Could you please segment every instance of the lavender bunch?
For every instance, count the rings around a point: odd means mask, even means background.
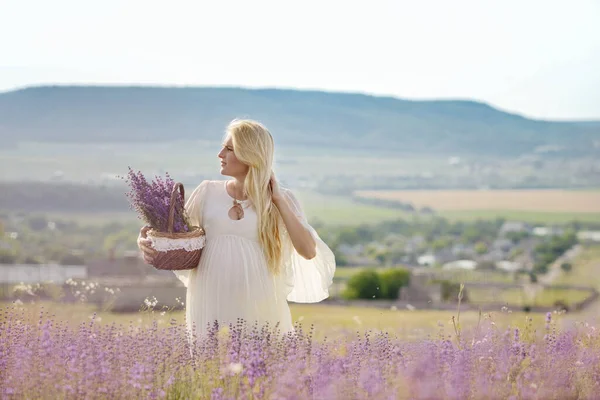
[[[154,181],[148,182],[141,171],[135,171],[130,167],[128,167],[128,174],[124,179],[131,189],[125,193],[130,203],[130,208],[138,212],[138,218],[145,222],[154,229],[161,232],[168,232],[168,224],[169,210],[171,195],[175,182],[167,172],[165,178],[156,175]],[[173,229],[174,233],[188,232],[190,229],[189,221],[184,208],[184,199],[180,196],[176,196]]]

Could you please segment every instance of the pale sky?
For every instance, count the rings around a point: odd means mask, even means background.
[[[134,0],[0,0],[0,92],[37,84],[100,84],[195,85],[293,88],[366,93],[413,99],[468,99],[484,101],[499,108],[531,117],[550,119],[600,119],[600,0],[486,0],[414,0],[410,1],[308,0],[170,1]]]

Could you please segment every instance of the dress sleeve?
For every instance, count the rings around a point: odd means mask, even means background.
[[[201,227],[203,226],[202,219],[202,215],[203,205],[207,188],[209,181],[206,180],[201,182],[189,196],[185,204],[185,210],[188,216],[191,225]],[[187,287],[191,270],[173,270],[173,272],[180,281]]]
[[[324,241],[321,239],[313,227],[308,224],[306,217],[298,201],[289,189],[282,189],[283,194],[287,197],[289,205],[305,227],[309,230],[316,243],[316,256],[309,260],[306,259],[299,254],[293,246],[293,245],[286,231],[284,234],[284,249],[283,254],[284,269],[289,277],[289,285],[291,285],[291,290],[286,297],[288,301],[303,303],[313,303],[321,301],[329,296],[329,288],[332,284],[336,266],[334,254]]]

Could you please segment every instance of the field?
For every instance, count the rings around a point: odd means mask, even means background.
[[[570,324],[563,314],[532,315],[506,310],[485,314],[429,311],[381,310],[320,305],[292,305],[293,317],[303,325],[292,335],[283,337],[264,331],[247,331],[241,326],[230,329],[211,330],[203,341],[188,343],[182,312],[166,313],[148,311],[129,314],[95,313],[94,308],[84,304],[66,306],[54,303],[4,304],[0,316],[1,392],[3,398],[164,398],[171,399],[194,398],[220,399],[311,398],[343,399],[352,398],[442,399],[469,398],[592,398],[596,392],[595,375],[599,368],[598,357],[600,337],[593,326],[581,323]]]
[[[402,218],[413,218],[410,214],[399,210],[371,205],[355,203],[351,198],[342,196],[325,195],[306,190],[297,190],[296,194],[302,205],[309,221],[341,226],[378,223],[384,221]],[[520,220],[538,224],[555,223],[564,223],[574,221],[600,222],[600,212],[556,211],[500,210],[468,210],[438,210],[438,214],[453,221],[470,221],[478,219],[493,219],[501,217],[511,220]],[[97,213],[53,213],[49,215],[62,220],[74,220],[85,225],[100,225],[112,220],[118,220],[124,222],[134,222],[138,221],[134,212]]]
[[[314,325],[316,337],[321,339],[325,337],[343,337],[369,331],[383,331],[402,338],[421,338],[439,333],[441,328],[448,334],[452,331],[452,317],[458,317],[457,311],[382,309],[366,307],[341,306],[322,304],[290,304],[293,321],[299,323],[306,328]],[[39,302],[25,303],[21,306],[27,311],[27,318],[34,323],[42,312],[55,317],[57,320],[66,321],[74,328],[95,318],[96,323],[107,326],[112,324],[148,328],[156,321],[158,328],[166,328],[173,322],[183,325],[185,316],[184,311],[142,309],[135,313],[116,313],[99,310],[93,305],[84,303],[66,305],[56,302]],[[517,327],[524,328],[527,316],[531,317],[534,323],[542,323],[545,315],[526,313],[516,310],[497,310],[497,312],[483,313],[480,320],[479,313],[474,311],[461,311],[460,318],[462,328],[468,330],[476,328],[483,320],[494,321],[499,328]],[[11,303],[4,302],[0,304],[0,309],[6,309],[15,306]]]
[[[581,254],[573,265],[573,269],[569,273],[562,272],[555,282],[555,283],[559,284],[582,285],[586,285],[594,287],[598,290],[600,290],[600,246],[594,246],[588,248]]]
[[[442,215],[455,220],[468,220],[478,218],[493,218],[501,216],[513,219],[537,222],[564,222],[572,220],[600,221],[600,191],[596,190],[449,190],[416,190],[414,191],[360,191],[355,194],[364,197],[408,202],[418,207],[431,207]]]
[[[346,225],[373,224],[383,221],[411,217],[400,210],[362,204],[353,202],[351,198],[340,196],[324,195],[309,191],[298,191],[297,196],[303,207],[306,215],[312,221],[319,221],[326,224],[337,225]]]
[[[219,179],[217,154],[220,146],[220,133],[216,133],[213,142],[189,141],[175,141],[161,144],[141,143],[133,147],[114,143],[106,143],[93,146],[80,144],[20,143],[17,149],[0,150],[0,180],[13,181],[51,181],[58,178],[80,182],[113,183],[116,175],[125,175],[128,166],[142,170],[148,175],[161,174],[167,171],[187,185],[194,185],[202,178]],[[399,210],[357,203],[350,197],[317,194],[311,187],[325,176],[351,177],[361,182],[370,182],[373,177],[395,180],[399,176],[418,176],[425,172],[435,175],[443,182],[446,176],[464,182],[470,175],[462,170],[449,169],[447,157],[432,155],[403,155],[379,153],[375,156],[360,149],[354,150],[324,148],[280,147],[276,161],[276,174],[294,189],[304,206],[308,219],[334,225],[347,225],[377,222],[411,216]],[[412,202],[417,206],[430,205],[442,216],[455,220],[467,220],[502,217],[539,223],[560,223],[575,220],[600,221],[600,190],[466,191],[441,191],[426,191],[358,192],[361,196],[397,199]],[[104,216],[80,215],[74,217],[88,224],[104,220]],[[123,214],[110,216],[134,220],[134,215]],[[510,172],[518,177],[524,173],[519,170]]]
[[[146,309],[131,313],[115,313],[96,309],[91,303],[25,302],[21,304],[0,303],[0,354],[5,378],[2,396],[17,395],[26,398],[200,398],[223,399],[244,397],[250,399],[279,398],[396,398],[400,399],[441,398],[590,398],[595,391],[593,376],[600,368],[598,353],[600,337],[595,327],[600,321],[597,305],[583,313],[530,313],[505,308],[490,312],[387,309],[321,304],[290,304],[297,335],[281,339],[264,332],[252,333],[235,328],[217,331],[191,349],[186,341],[184,311]],[[598,248],[590,248],[574,264],[570,280],[578,284],[590,273],[594,273],[600,256]],[[483,281],[506,281],[506,275],[468,271],[462,278]],[[337,278],[343,280],[361,268],[339,268]],[[557,293],[540,294],[539,302],[553,302]],[[507,297],[520,295],[506,290],[502,295]],[[565,367],[555,369],[557,363]]]
[[[546,190],[456,190],[448,191],[444,190],[430,191],[414,190],[416,191],[361,191],[356,194],[365,197],[409,202],[419,207],[428,206],[438,210],[449,211],[476,210],[505,210],[528,211],[600,213],[600,191]]]

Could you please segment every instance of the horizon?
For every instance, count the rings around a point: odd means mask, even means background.
[[[57,0],[50,3],[37,0],[6,0],[0,15],[0,92],[38,85],[157,86],[270,88],[361,94],[418,100],[466,99],[487,104],[501,110],[535,119],[593,121],[600,119],[600,75],[600,2],[587,0],[569,3],[535,0],[523,3],[517,0],[489,3],[476,0],[409,2],[375,0],[366,4],[351,4],[337,0],[322,3],[317,0],[307,0],[301,4],[285,4],[272,0],[213,2],[178,0],[168,3],[139,0],[123,2],[112,0],[91,4],[68,0]]]
[[[359,92],[325,90],[305,88],[271,87],[250,87],[226,85],[187,85],[165,84],[131,84],[127,83],[101,84],[91,83],[87,84],[55,83],[50,84],[38,84],[28,85],[6,90],[0,90],[0,95],[29,89],[50,88],[137,88],[160,89],[224,89],[258,91],[291,91],[307,93],[320,93],[332,95],[356,95],[384,99],[393,99],[401,101],[420,102],[468,102],[486,105],[500,112],[522,117],[529,120],[563,123],[600,123],[600,118],[596,119],[556,119],[538,118],[517,112],[503,109],[495,105],[485,101],[475,99],[461,98],[404,98],[392,95],[383,95]]]

